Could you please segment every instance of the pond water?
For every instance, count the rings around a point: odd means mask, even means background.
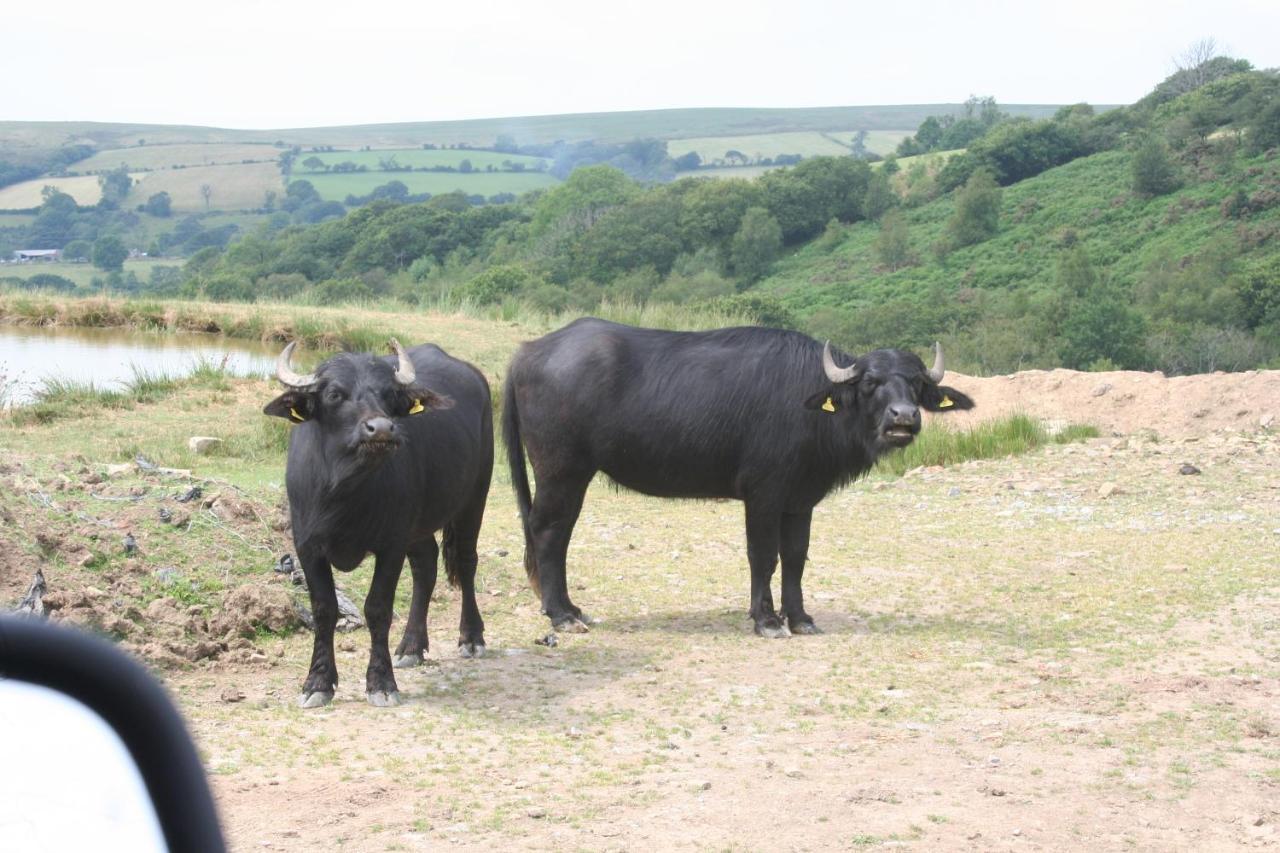
[[[119,388],[129,383],[137,372],[174,377],[186,375],[202,362],[225,363],[228,370],[237,375],[271,375],[279,348],[249,341],[195,333],[153,333],[113,329],[0,326],[0,402],[6,405],[21,405],[31,402],[47,378],[94,384],[98,388]]]

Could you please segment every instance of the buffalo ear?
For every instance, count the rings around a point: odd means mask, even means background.
[[[947,386],[937,386],[927,382],[920,402],[925,409],[932,412],[944,412],[973,409],[976,405],[971,398],[955,389]]]
[[[448,409],[454,407],[454,401],[446,395],[440,394],[424,386],[415,386],[404,390],[409,402],[408,414],[418,414],[424,411]]]
[[[314,413],[314,398],[311,393],[294,389],[286,391],[266,405],[263,410],[265,415],[280,417],[295,423],[310,419]]]

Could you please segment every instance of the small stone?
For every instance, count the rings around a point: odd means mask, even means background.
[[[784,775],[789,778],[796,779],[803,778],[803,774],[798,768],[788,768],[784,770]]]
[[[535,645],[540,645],[548,647],[556,647],[558,644],[558,635],[553,631],[534,641]]]
[[[1183,463],[1178,470],[1181,475],[1197,475],[1201,473],[1200,469],[1194,465],[1189,463]]]
[[[1263,414],[1259,419],[1259,427],[1265,430],[1271,427],[1275,419],[1275,415],[1272,413]]]
[[[547,813],[546,809],[542,807],[532,807],[526,810],[526,815],[531,818],[536,819],[546,818]]]
[[[701,781],[695,781],[692,785],[692,790],[695,792],[707,791],[712,787],[712,783],[709,781],[703,780]]]
[[[1102,498],[1107,498],[1118,493],[1118,486],[1113,482],[1106,482],[1099,487],[1097,491],[1098,496]]]
[[[109,477],[114,477],[135,471],[135,467],[133,463],[124,463],[120,464],[106,465],[106,475]]]
[[[221,701],[228,703],[237,703],[245,700],[245,694],[240,690],[233,688],[227,688],[222,691],[220,695]]]
[[[1098,397],[1105,395],[1113,386],[1109,383],[1104,382],[1094,387],[1091,392],[1091,396]]]
[[[209,436],[191,436],[188,441],[188,447],[191,452],[202,455],[210,452],[223,442],[221,439]]]

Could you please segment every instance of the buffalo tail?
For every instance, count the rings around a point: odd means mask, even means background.
[[[514,378],[509,374],[504,385],[503,412],[503,438],[506,448],[512,484],[521,517],[525,540],[524,563],[529,582],[536,594],[541,595],[539,576],[530,528],[530,514],[532,506],[532,499],[520,429]]]

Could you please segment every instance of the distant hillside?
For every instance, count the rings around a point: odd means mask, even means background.
[[[86,142],[102,150],[137,145],[140,138],[151,145],[197,143],[283,143],[287,145],[358,147],[387,147],[466,144],[475,147],[491,145],[499,134],[510,135],[518,145],[594,139],[603,142],[618,142],[645,137],[664,139],[775,133],[797,131],[914,130],[925,117],[959,111],[961,104],[929,104],[778,109],[750,108],[679,109],[498,118],[265,130],[243,130],[194,126],[82,122],[40,122],[0,121],[0,160],[9,152],[24,149],[46,149]],[[1001,105],[1009,114],[1034,118],[1052,116],[1057,105]]]

